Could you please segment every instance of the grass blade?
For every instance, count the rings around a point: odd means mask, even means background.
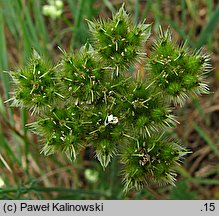
[[[204,129],[203,129],[195,123],[193,123],[193,127],[200,136],[200,138],[201,136],[204,140],[209,146],[219,158],[219,148],[214,144],[209,136]]]
[[[192,182],[197,184],[210,185],[219,185],[219,180],[217,179],[213,179],[199,178],[201,177],[197,178],[198,177],[194,178],[187,179],[189,180],[187,181]]]
[[[139,13],[139,9],[140,3],[139,5],[139,0],[136,0],[135,2],[134,15],[134,20],[136,24],[138,23]]]
[[[112,4],[109,0],[103,0],[103,1],[106,6],[111,12],[115,12],[115,9]]]
[[[200,34],[195,45],[198,49],[199,48],[206,44],[209,38],[212,34],[213,32],[216,28],[219,23],[219,6],[218,6],[215,11],[214,11],[209,19],[208,23],[207,24],[203,29]]]
[[[190,39],[188,37],[186,33],[182,30],[180,26],[177,25],[179,24],[177,24],[172,20],[168,18],[165,16],[163,18],[176,32],[180,35],[183,40],[187,41],[189,45],[194,46]]]
[[[1,79],[3,82],[4,91],[6,99],[9,99],[9,75],[6,73],[4,73],[1,71],[6,70],[7,70],[8,66],[7,51],[6,46],[6,42],[4,32],[4,25],[3,14],[1,10],[0,11],[0,45],[1,49],[0,62],[0,71]]]
[[[146,1],[144,9],[142,15],[142,19],[148,18],[147,17],[148,13],[151,9],[153,2],[152,0],[147,0],[149,1]]]

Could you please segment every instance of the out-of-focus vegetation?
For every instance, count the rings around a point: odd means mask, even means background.
[[[43,0],[0,0],[0,130],[0,199],[7,199],[134,199],[219,199],[219,92],[218,88],[219,82],[219,37],[217,33],[219,29],[219,5],[217,1],[209,0],[179,0],[175,1],[167,0],[146,1],[134,0],[121,1],[117,0],[63,0],[62,11],[54,17],[49,12],[45,13],[45,5],[49,5],[50,2]],[[54,61],[59,60],[60,49],[69,51],[77,49],[89,39],[88,29],[86,20],[101,17],[110,17],[112,12],[117,10],[124,1],[127,9],[131,14],[136,22],[145,18],[147,23],[152,23],[152,34],[150,40],[145,48],[146,52],[150,52],[149,48],[161,24],[164,29],[169,27],[173,33],[173,37],[179,44],[186,40],[193,49],[204,46],[205,52],[211,54],[213,70],[209,77],[212,94],[191,101],[183,108],[175,111],[181,123],[171,134],[181,140],[183,144],[194,152],[186,158],[184,166],[177,168],[178,174],[178,180],[175,186],[161,187],[154,185],[138,192],[132,190],[127,194],[123,194],[116,159],[111,164],[104,172],[94,157],[92,149],[85,149],[83,153],[74,163],[70,163],[62,154],[46,157],[40,154],[41,145],[36,136],[28,131],[25,125],[34,119],[27,111],[10,107],[4,101],[8,100],[11,91],[13,91],[7,71],[14,70],[28,61],[33,49]],[[141,65],[137,66],[141,69]]]

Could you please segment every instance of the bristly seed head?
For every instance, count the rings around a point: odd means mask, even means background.
[[[142,23],[142,24],[135,25],[132,21],[129,16],[125,11],[123,7],[113,16],[112,20],[92,22],[90,20],[88,23],[90,30],[93,36],[93,44],[94,48],[103,61],[108,65],[110,64],[112,67],[117,68],[122,71],[130,66],[134,62],[144,56],[144,54],[141,55],[142,51],[141,52],[143,43],[147,40],[150,35],[150,25]]]
[[[167,30],[165,33],[160,27],[160,37],[154,43],[153,51],[152,52],[149,63],[150,67],[150,75],[153,77],[151,78],[156,80],[156,84],[160,87],[161,91],[168,97],[169,101],[175,104],[183,105],[187,98],[198,95],[203,94],[208,94],[209,90],[205,80],[206,78],[206,74],[211,70],[210,61],[209,57],[204,54],[200,51],[192,52],[186,45],[180,46],[176,45],[172,40],[170,32]]]
[[[83,46],[80,51],[69,54],[62,50],[63,56],[62,60],[54,67],[46,60],[34,51],[32,58],[27,66],[11,74],[14,80],[15,90],[12,100],[14,105],[28,108],[36,117],[36,121],[28,125],[34,132],[40,135],[44,144],[42,151],[46,156],[58,152],[63,152],[72,162],[83,148],[88,147],[93,148],[95,154],[101,165],[105,169],[111,161],[112,157],[117,156],[122,164],[124,188],[126,192],[132,188],[139,189],[150,183],[167,184],[174,184],[177,174],[173,171],[175,166],[182,162],[183,156],[189,152],[179,145],[178,141],[168,138],[170,134],[164,134],[169,129],[174,128],[178,122],[173,114],[173,104],[182,106],[190,96],[209,92],[205,79],[207,74],[211,68],[209,57],[198,51],[193,52],[184,45],[179,46],[173,42],[170,32],[160,30],[159,37],[155,42],[149,57],[144,54],[144,44],[150,34],[150,25],[142,23],[136,25],[125,11],[123,6],[117,13],[113,14],[112,19],[88,22],[92,38],[92,46],[88,43]],[[141,65],[137,70],[137,76],[130,75],[129,68],[136,69],[134,63],[141,61]]]

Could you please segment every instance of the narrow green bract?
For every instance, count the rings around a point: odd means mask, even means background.
[[[176,178],[174,167],[180,163],[188,152],[179,142],[165,133],[168,130],[175,127],[178,122],[172,111],[179,105],[183,105],[185,101],[191,97],[209,92],[205,79],[211,68],[208,56],[199,51],[191,51],[186,45],[180,46],[173,42],[169,31],[164,32],[160,29],[160,33],[154,44],[149,58],[144,52],[144,46],[150,34],[150,24],[141,23],[137,25],[133,23],[131,18],[122,7],[118,13],[114,14],[112,19],[88,22],[91,35],[91,45],[87,44],[78,51],[69,54],[64,52],[60,61],[54,67],[35,52],[32,58],[27,66],[11,73],[15,90],[12,94],[13,105],[29,109],[36,116],[36,121],[28,125],[30,129],[40,136],[43,145],[42,152],[46,155],[63,152],[71,161],[75,160],[80,151],[87,147],[93,148],[97,158],[104,169],[108,166],[112,158],[117,156],[122,165],[122,175],[125,192],[133,188],[140,189],[149,184],[156,183],[161,185],[168,184],[174,185]],[[128,68],[138,62],[144,65],[144,74],[135,78],[129,73]]]

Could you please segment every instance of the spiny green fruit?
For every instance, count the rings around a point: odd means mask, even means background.
[[[94,147],[95,151],[95,153],[103,168],[107,167],[112,157],[116,155],[118,152],[118,145],[122,144],[121,137],[124,129],[122,126],[117,117],[111,114],[105,116],[105,120],[102,123],[99,121],[96,127],[96,130],[91,131],[90,134],[89,143]]]
[[[133,188],[140,189],[147,184],[174,184],[176,174],[174,168],[188,152],[168,135],[162,136],[166,131],[175,127],[177,122],[173,112],[174,106],[183,104],[185,100],[194,94],[208,93],[208,87],[205,80],[206,73],[210,70],[209,58],[200,51],[191,52],[185,45],[179,46],[172,41],[170,31],[160,31],[160,35],[155,44],[149,58],[143,52],[145,42],[150,34],[150,26],[144,23],[135,25],[122,6],[118,13],[114,14],[112,20],[88,22],[91,34],[92,46],[87,44],[79,51],[69,54],[65,52],[61,60],[54,66],[35,53],[27,66],[16,72],[12,73],[16,88],[12,99],[16,105],[26,107],[36,115],[36,121],[30,124],[30,128],[41,137],[43,145],[42,151],[46,156],[60,151],[66,154],[70,161],[74,160],[83,148],[89,147],[94,149],[95,155],[104,169],[108,166],[112,158],[117,156],[123,167],[123,174],[124,190],[127,191]],[[142,59],[146,62],[143,76],[136,79],[130,75],[128,68]]]
[[[88,21],[89,28],[91,32],[92,36],[92,43],[94,48],[96,52],[105,63],[107,67],[112,67],[117,76],[121,70],[128,68],[130,64],[136,62],[140,57],[144,57],[145,55],[142,50],[143,44],[148,38],[150,35],[150,25],[142,23],[142,24],[135,25],[129,16],[126,12],[122,6],[118,13],[114,14],[112,19],[96,21],[94,22]]]
[[[52,109],[47,111],[42,115],[39,116],[36,122],[29,124],[30,128],[36,133],[41,136],[44,146],[41,151],[46,155],[54,154],[59,151],[65,153],[70,160],[74,160],[79,151],[85,146],[85,140],[86,134],[85,127],[86,123],[84,123],[82,117],[81,119],[80,111],[77,107],[73,106],[66,107],[55,107]]]
[[[96,155],[104,169],[108,165],[112,157],[117,154],[118,145],[121,145],[122,141],[121,138],[124,130],[124,126],[122,123],[122,114],[119,110],[119,107],[117,105],[117,99],[114,94],[112,90],[115,85],[120,85],[116,82],[113,82],[114,85],[107,83],[103,87],[103,91],[101,97],[95,102],[95,106],[90,107],[90,111],[86,112],[89,119],[93,124],[90,128],[90,132],[89,143],[94,147]]]
[[[179,145],[174,141],[166,137],[161,134],[156,134],[151,137],[146,138],[140,137],[136,138],[135,142],[127,140],[127,144],[123,148],[121,152],[121,158],[123,165],[123,174],[125,186],[125,192],[133,188],[137,188],[139,189],[146,185],[154,182],[162,185],[165,184],[174,184],[175,178],[174,166],[180,162],[183,156],[188,153],[184,148]]]
[[[90,107],[90,115],[89,119],[96,125],[90,133],[92,135],[90,141],[95,148],[97,157],[103,167],[107,166],[111,158],[118,153],[118,146],[126,144],[123,135],[132,137],[135,134],[140,134],[144,137],[150,136],[156,131],[162,130],[174,126],[177,121],[171,113],[171,110],[169,106],[163,99],[156,90],[152,88],[145,82],[137,82],[131,77],[123,77],[121,74],[119,77],[115,77],[110,83],[106,83],[103,89],[103,94],[93,107]]]
[[[165,129],[168,127],[173,127],[177,122],[174,117],[171,113],[172,111],[167,103],[163,99],[162,94],[149,84],[143,80],[141,82],[133,81],[133,84],[126,93],[121,94],[120,97],[125,96],[125,100],[119,102],[119,106],[120,112],[123,112],[124,118],[126,122],[134,128],[136,133],[143,135],[144,137],[149,136],[155,132],[161,129]],[[122,109],[124,105],[125,109]]]
[[[88,45],[84,45],[78,53],[70,55],[66,54],[61,62],[60,66],[59,80],[60,78],[60,90],[67,100],[76,103],[92,103],[97,100],[100,94],[100,84],[103,80],[104,76],[104,70],[102,65],[95,58],[94,53],[90,51],[92,48]]]
[[[183,46],[179,46],[173,42],[171,38],[171,33],[167,30],[165,33],[160,27],[160,33],[159,37],[154,44],[152,53],[150,57],[149,63],[150,67],[150,71],[153,80],[156,80],[156,85],[168,96],[169,100],[182,106],[186,99],[193,95],[207,94],[209,91],[208,85],[205,83],[206,75],[211,69],[210,61],[209,56],[202,54],[201,50],[196,51],[192,51],[184,44]]]
[[[52,107],[57,100],[57,96],[58,98],[62,97],[57,91],[55,87],[56,83],[56,72],[55,68],[51,64],[51,63],[41,57],[34,51],[33,55],[29,62],[27,66],[15,72],[12,72],[11,75],[13,79],[15,87],[15,91],[13,94],[13,105],[18,106],[25,107],[29,109],[34,113],[43,112],[47,109]]]

